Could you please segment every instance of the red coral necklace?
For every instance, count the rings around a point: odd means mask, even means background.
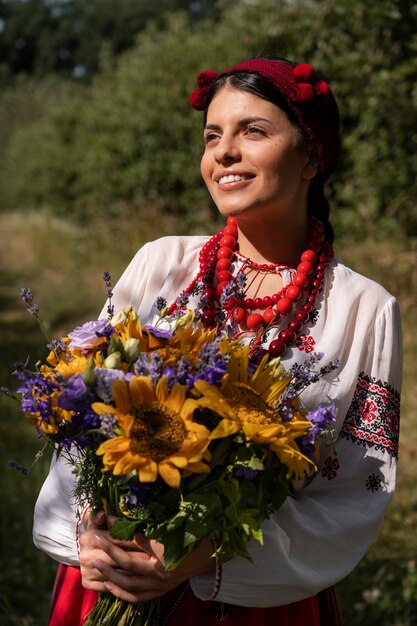
[[[238,240],[237,218],[229,217],[225,228],[214,235],[202,248],[199,255],[199,273],[181,295],[188,296],[201,291],[200,299],[202,303],[201,322],[208,327],[214,327],[220,322],[224,324],[224,315],[236,325],[245,326],[256,334],[251,343],[251,356],[257,360],[268,352],[271,357],[281,356],[296,339],[308,319],[316,298],[322,287],[325,269],[333,257],[333,248],[323,240],[324,225],[314,217],[309,217],[309,230],[306,248],[302,255],[289,284],[276,293],[262,298],[247,298],[239,296],[236,289],[232,289],[235,279],[232,273],[232,267],[237,258]],[[258,264],[244,257],[241,271],[249,267],[259,272],[277,272],[288,267],[280,264]],[[267,350],[261,346],[265,340],[267,331],[279,324],[282,318],[290,314],[295,309],[295,314],[269,345]],[[176,300],[168,309],[169,315],[182,308]]]

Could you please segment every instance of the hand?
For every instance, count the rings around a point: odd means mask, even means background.
[[[166,572],[164,566],[164,546],[160,543],[137,535],[134,542],[123,542],[112,539],[108,532],[101,529],[93,519],[81,537],[81,545],[80,564],[84,587],[100,591],[108,591],[120,598],[129,602],[143,602],[163,595],[185,580],[194,576],[215,571],[215,561],[211,556],[214,550],[212,542],[206,539],[195,549],[187,555],[174,571]]]
[[[111,540],[108,528],[108,521],[106,515],[103,511],[94,512],[90,509],[84,513],[81,528],[84,527],[84,530],[80,532],[80,552],[79,559],[83,585],[85,588],[101,592],[106,591],[104,584],[105,579],[99,570],[95,568],[94,564],[96,561],[101,562],[106,562],[110,565],[116,565],[101,548],[98,542],[98,538],[104,536]]]

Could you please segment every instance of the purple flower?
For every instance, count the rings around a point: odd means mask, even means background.
[[[104,273],[103,271],[103,278],[106,287],[111,288],[111,276],[109,272],[105,271]]]
[[[155,307],[156,307],[159,312],[167,306],[167,302],[166,299],[160,296],[156,299],[155,303]]]
[[[67,450],[74,444],[81,448],[89,447],[95,449],[102,439],[102,435],[98,432],[97,432],[101,425],[101,420],[100,416],[90,409],[75,415],[72,419],[71,424],[71,434],[59,443],[60,447]]]
[[[12,468],[16,470],[23,475],[27,476],[30,472],[30,469],[26,467],[21,465],[21,464],[14,460],[8,460],[8,465]]]
[[[21,288],[19,292],[19,293],[23,300],[27,305],[32,305],[33,301],[33,296],[30,288]]]
[[[199,355],[200,360],[197,364],[198,373],[195,377],[195,380],[200,379],[204,380],[210,384],[218,385],[227,370],[227,363],[230,358],[228,354],[219,353],[219,340],[217,340],[212,343],[203,345]]]
[[[157,338],[165,339],[169,339],[173,336],[173,332],[171,330],[163,329],[149,325],[145,325],[144,328],[153,336]]]
[[[150,489],[151,485],[148,484],[138,483],[131,484],[129,492],[126,496],[126,504],[130,505],[129,504],[129,498],[131,498],[130,503],[133,504],[139,503],[144,510],[148,504],[149,500],[148,493]]]
[[[151,353],[143,353],[139,356],[134,365],[134,371],[137,376],[145,376],[149,377],[154,386],[158,382],[162,375],[163,363],[162,357],[156,352]]]
[[[234,471],[234,476],[238,478],[242,478],[250,480],[256,477],[258,473],[256,470],[249,468],[239,468]]]
[[[336,419],[335,409],[334,405],[331,403],[327,405],[320,406],[307,414],[307,419],[311,422],[312,426],[308,434],[302,437],[297,440],[301,450],[315,462],[318,460],[314,458],[315,447],[319,437]]]
[[[96,320],[88,322],[72,331],[72,332],[67,335],[72,340],[68,347],[73,350],[76,349],[83,350],[90,349],[102,343],[102,337],[107,336],[109,324],[107,320]]]
[[[176,299],[176,303],[177,307],[181,309],[186,307],[188,305],[189,299],[189,295],[184,292],[186,291],[184,291],[180,293],[180,294]]]
[[[116,416],[108,413],[102,413],[100,416],[101,425],[100,423],[100,429],[108,438],[115,437],[114,429],[117,424]]]
[[[332,423],[336,421],[335,407],[333,403],[331,403],[326,405],[322,405],[315,409],[311,411],[307,414],[307,419],[315,426],[323,430],[329,427]]]
[[[55,352],[56,355],[59,356],[63,353],[65,353],[67,346],[65,342],[62,338],[58,338],[60,339],[53,339],[49,344],[48,342],[47,347],[50,351]]]
[[[101,425],[101,417],[90,408],[84,412],[78,414],[73,417],[72,421],[72,425],[75,430],[79,430],[85,432],[94,429],[99,429]]]
[[[187,385],[190,390],[193,385],[194,381],[190,379],[189,371],[190,365],[184,356],[179,359],[176,367],[168,366],[163,369],[162,375],[167,376],[168,380],[168,388],[171,389],[176,384]]]
[[[234,296],[239,300],[245,299],[245,289],[247,277],[241,270],[235,277],[231,279],[228,285],[226,285],[220,297],[220,303],[225,304]]]
[[[36,316],[38,315],[39,311],[39,307],[37,304],[33,303],[33,296],[30,288],[23,288],[21,289],[20,289],[19,293],[25,303],[30,306],[26,309],[31,315]]]
[[[125,375],[123,371],[116,369],[109,369],[95,368],[94,372],[96,376],[96,382],[95,389],[97,394],[102,401],[106,404],[110,404],[114,399],[112,389],[114,382],[119,379],[123,379]]]
[[[39,372],[32,374],[28,372],[24,372],[19,375],[19,379],[22,383],[18,390],[22,397],[21,402],[21,406],[23,411],[40,418],[41,422],[50,423],[52,414],[54,416],[54,409],[52,406],[52,397],[53,393],[61,388],[57,381],[50,378],[45,377]]]
[[[92,395],[84,381],[81,374],[76,374],[67,380],[64,390],[60,395],[58,399],[58,404],[60,408],[67,410],[79,412],[86,408],[88,404],[92,401]]]
[[[17,376],[18,380],[22,381],[26,380],[27,374],[27,373],[25,369],[27,365],[27,361],[26,363],[20,362],[15,362],[11,364],[12,375]]]

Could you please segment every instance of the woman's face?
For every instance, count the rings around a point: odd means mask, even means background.
[[[254,219],[264,218],[278,220],[286,219],[295,220],[306,219],[306,206],[309,181],[317,172],[317,164],[311,162],[310,152],[301,141],[295,128],[282,110],[270,102],[242,90],[225,86],[215,95],[208,108],[206,125],[204,131],[205,149],[201,162],[201,172],[208,189],[219,210],[223,215]]]

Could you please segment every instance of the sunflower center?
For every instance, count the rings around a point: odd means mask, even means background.
[[[135,408],[132,413],[135,417],[135,422],[130,432],[130,448],[133,453],[138,453],[158,463],[178,451],[181,447],[186,436],[186,430],[182,418],[174,411],[156,402],[149,404],[145,404]]]
[[[255,389],[244,383],[235,382],[229,383],[221,390],[231,406],[237,414],[238,418],[243,422],[255,424],[266,425],[273,423],[277,423],[279,419],[278,413],[272,408],[268,404]]]

